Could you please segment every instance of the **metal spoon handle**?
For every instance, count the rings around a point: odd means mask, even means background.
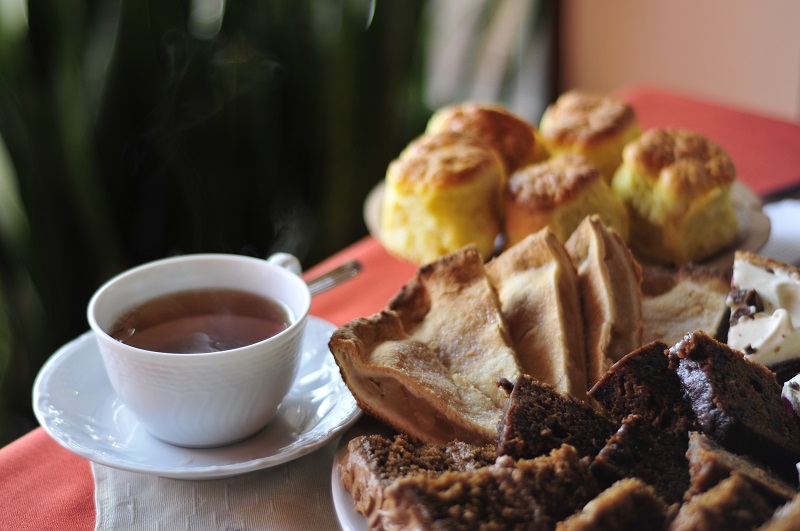
[[[362,270],[362,264],[356,260],[351,260],[319,276],[312,279],[307,282],[312,296],[324,292],[357,275]]]

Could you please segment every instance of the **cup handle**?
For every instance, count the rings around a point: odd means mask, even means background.
[[[302,274],[302,267],[298,258],[291,254],[282,252],[271,254],[267,259],[267,261],[272,264],[283,268],[299,276]]]

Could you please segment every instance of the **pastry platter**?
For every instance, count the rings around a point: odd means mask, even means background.
[[[468,372],[450,368],[457,367],[460,360],[459,353],[467,352],[472,366],[479,365],[480,355],[475,353],[477,349],[472,348],[476,343],[481,345],[490,344],[493,337],[490,333],[482,333],[473,320],[460,320],[451,317],[459,314],[466,304],[472,304],[475,310],[478,289],[468,298],[459,298],[459,294],[468,290],[461,290],[462,283],[466,286],[491,284],[488,289],[490,293],[486,298],[492,298],[491,293],[495,294],[502,310],[501,317],[496,317],[491,308],[475,312],[488,317],[482,323],[492,323],[507,319],[508,315],[513,316],[514,329],[510,323],[508,327],[508,335],[513,337],[514,347],[519,365],[515,365],[517,371],[521,374],[514,384],[503,377],[505,373],[491,376],[491,383],[506,382],[502,386],[509,393],[508,402],[512,405],[507,405],[503,411],[503,426],[498,441],[498,455],[517,457],[514,451],[506,452],[510,447],[503,447],[503,436],[509,437],[513,441],[512,446],[516,447],[527,443],[522,441],[527,433],[535,442],[530,443],[529,453],[522,452],[523,457],[530,455],[539,456],[544,455],[537,450],[541,447],[540,440],[559,430],[550,429],[553,425],[549,421],[570,425],[578,415],[572,413],[582,407],[596,415],[598,414],[579,399],[586,395],[587,374],[589,376],[588,385],[593,388],[593,393],[598,389],[612,388],[616,389],[613,375],[622,373],[631,366],[636,366],[644,360],[652,361],[651,365],[659,370],[664,364],[662,355],[665,351],[662,342],[649,339],[643,343],[644,335],[638,331],[647,318],[649,324],[668,322],[680,328],[677,343],[671,341],[670,345],[697,345],[697,352],[706,352],[718,348],[727,354],[737,354],[724,343],[720,346],[720,340],[716,339],[716,334],[721,328],[721,323],[727,323],[730,309],[726,298],[731,291],[730,275],[734,262],[735,252],[741,250],[756,253],[766,244],[769,239],[771,228],[770,219],[764,212],[762,199],[743,182],[734,180],[732,166],[724,163],[728,160],[726,155],[710,142],[707,155],[709,160],[721,161],[720,166],[713,166],[721,171],[706,170],[718,180],[712,180],[710,176],[708,182],[730,183],[730,205],[727,201],[727,197],[715,196],[719,203],[725,203],[725,217],[714,217],[714,222],[724,230],[717,231],[726,242],[731,241],[733,221],[730,216],[730,207],[732,203],[736,219],[736,228],[735,237],[729,245],[715,254],[685,268],[649,267],[657,265],[637,257],[635,253],[632,255],[627,245],[610,228],[596,219],[584,219],[572,238],[566,243],[562,241],[565,252],[560,253],[554,252],[550,253],[550,249],[559,247],[559,242],[555,230],[548,234],[544,231],[527,238],[516,238],[512,227],[521,226],[509,221],[509,237],[520,240],[520,244],[507,249],[504,243],[506,239],[504,234],[497,235],[493,245],[488,245],[481,256],[476,249],[469,247],[454,251],[446,260],[435,260],[424,266],[425,273],[416,277],[417,283],[405,291],[402,303],[393,303],[392,308],[399,317],[404,330],[414,342],[414,349],[404,349],[395,343],[403,343],[396,336],[382,337],[376,331],[383,322],[373,321],[366,317],[364,328],[354,328],[349,331],[357,337],[364,337],[363,342],[369,345],[364,347],[355,355],[344,343],[351,339],[349,335],[337,332],[330,341],[331,351],[336,357],[344,373],[348,369],[355,373],[361,365],[368,365],[373,362],[369,356],[371,347],[376,351],[380,348],[391,349],[397,358],[402,358],[401,362],[384,362],[390,369],[396,369],[397,376],[386,378],[394,384],[402,386],[404,377],[409,380],[408,386],[419,392],[421,397],[428,391],[432,397],[430,401],[433,415],[421,405],[410,414],[403,404],[393,400],[388,400],[382,388],[380,393],[376,393],[372,387],[353,385],[352,390],[358,396],[365,410],[374,413],[379,418],[394,419],[391,423],[394,427],[411,439],[423,442],[434,442],[438,444],[449,439],[433,434],[435,430],[419,428],[417,421],[425,415],[426,419],[434,418],[439,419],[444,418],[451,419],[454,424],[462,422],[459,427],[464,425],[477,426],[479,421],[470,416],[475,407],[464,407],[464,412],[459,411],[462,417],[449,416],[458,409],[454,404],[460,404],[461,395],[456,392],[448,394],[450,388],[443,384],[439,386],[432,384],[428,387],[418,382],[426,382],[427,374],[415,374],[410,367],[425,367],[424,361],[431,359],[438,360],[445,369],[440,372],[447,373],[441,378],[449,382],[454,382],[453,387],[458,388],[463,380],[479,389],[489,389],[486,384],[487,379],[485,371],[472,374]],[[387,460],[387,473],[390,478],[397,471],[410,470],[414,465],[413,457],[408,461],[401,461],[406,458],[404,443],[389,443],[385,441],[361,441],[352,456],[348,456],[348,444],[354,437],[379,433],[381,428],[364,421],[343,436],[331,470],[331,486],[334,505],[339,522],[343,529],[360,531],[369,528],[367,518],[355,509],[354,498],[367,507],[359,506],[370,519],[385,519],[393,525],[398,525],[416,517],[423,519],[439,517],[432,515],[442,507],[452,507],[449,503],[455,501],[455,494],[451,495],[450,486],[456,484],[460,487],[468,486],[460,492],[468,492],[466,499],[464,513],[444,512],[442,518],[458,519],[463,513],[473,517],[483,510],[481,502],[477,502],[481,507],[469,504],[474,501],[471,487],[476,484],[467,482],[474,477],[468,474],[468,478],[448,476],[440,482],[429,482],[427,476],[417,480],[391,484],[390,491],[381,492],[369,503],[363,502],[370,499],[367,493],[375,489],[381,490],[387,487],[378,478],[383,477],[381,468],[383,460]],[[453,139],[445,135],[455,132],[460,133],[467,131],[494,148],[496,153],[507,168],[521,166],[513,162],[514,150],[505,148],[513,144],[498,142],[498,138],[508,140],[507,131],[513,130],[507,118],[497,117],[497,110],[488,106],[476,111],[471,104],[465,104],[456,111],[448,110],[445,114],[451,121],[447,124],[450,129],[442,129],[442,120],[431,119],[427,131],[431,130],[431,136],[425,141],[414,143],[413,147],[409,144],[409,160],[429,156],[429,149],[437,149]],[[664,132],[646,137],[648,142],[643,142],[638,153],[652,155],[664,155],[659,160],[671,161],[673,156],[683,162],[686,151],[684,144],[689,145],[693,142],[706,142],[704,138],[692,133]],[[387,190],[387,182],[383,179],[371,189],[363,203],[363,218],[368,231],[376,240],[381,241],[381,217]],[[551,188],[557,188],[565,194],[571,193],[570,180],[558,173],[553,179],[541,177],[537,174],[525,182],[533,188],[540,187],[546,191],[535,190],[529,195],[536,199],[547,194]],[[443,313],[447,316],[448,330],[452,327],[452,337],[458,338],[480,336],[480,340],[474,339],[472,343],[467,342],[463,346],[457,338],[454,343],[458,347],[449,349],[458,353],[453,354],[447,349],[437,349],[437,345],[441,345],[443,332],[441,328],[431,328],[441,325]],[[642,275],[645,270],[652,270],[664,275],[664,283],[658,283],[658,292],[649,294],[646,300],[642,289],[643,281]],[[742,364],[741,367],[749,366],[745,370],[754,379],[756,375],[766,378],[758,389],[771,389],[769,371],[763,368],[754,368],[757,364]],[[585,373],[574,370],[574,374],[566,370],[555,374],[547,367],[543,367],[542,356],[553,357],[552,367],[575,367],[585,363]],[[636,477],[657,486],[663,476],[661,468],[656,467],[659,472],[655,477],[639,476],[642,464],[638,458],[632,461],[639,468],[630,476],[631,470],[624,477]],[[432,503],[436,506],[423,515],[424,510],[414,517],[407,516],[415,511],[409,505],[426,504],[429,489],[436,490]],[[438,313],[430,321],[420,326],[419,321],[427,318],[427,314],[420,316],[421,312],[417,311],[419,304],[415,306],[408,301],[413,300],[417,301],[424,300],[425,308],[437,308]],[[560,315],[569,315],[569,319],[545,319],[547,304],[554,302],[560,303]],[[585,344],[563,346],[564,337],[582,337],[583,326],[579,328],[576,319],[583,322],[589,332],[585,336]],[[618,338],[623,342],[611,345],[614,339],[604,338],[603,334],[594,333],[608,327],[615,327],[620,331],[613,334],[626,337]],[[449,165],[432,156],[430,165],[434,168],[428,175],[448,171]],[[647,417],[638,417],[630,421],[615,419],[616,423],[611,430],[612,434],[618,433],[619,426],[632,425],[638,422],[649,422],[649,420],[636,420]],[[481,444],[492,440],[494,423],[478,436],[473,436]],[[418,330],[432,330],[436,330],[436,339],[431,341],[432,346],[426,350],[427,336]],[[535,424],[531,419],[539,409],[548,409],[540,421],[547,424]],[[773,413],[776,407],[779,414],[785,413],[782,408],[775,406],[776,402],[769,402],[771,396],[763,403],[771,407],[762,408]],[[654,408],[658,415],[674,406],[675,401],[671,401],[668,405],[657,404]],[[483,349],[484,352],[491,352],[493,366],[499,364],[497,355],[501,348],[495,349]],[[617,442],[607,442],[606,447],[613,457],[604,456],[604,459],[613,459]],[[484,413],[494,411],[491,404],[480,402],[477,407]],[[693,319],[696,312],[688,312],[689,307],[693,310],[700,306],[706,311],[701,315],[702,319]],[[641,313],[636,313],[634,306],[635,300],[632,294],[643,301]],[[591,432],[591,422],[583,423],[576,421],[582,432]],[[597,108],[587,104],[586,110],[582,108],[574,112],[582,118],[581,112],[592,113]],[[481,266],[489,253],[495,257],[483,272]],[[637,243],[644,247],[641,240],[651,240],[650,235],[637,233]],[[398,169],[398,178],[401,183],[408,173],[417,176],[411,169],[405,173]],[[787,444],[787,448],[795,452],[792,456],[800,455],[800,446]],[[603,394],[591,394],[603,407],[612,408],[601,400]],[[593,441],[602,437],[602,441],[612,441],[604,431],[601,435],[591,437]],[[558,388],[566,381],[579,383],[573,388]],[[578,299],[574,295],[575,291],[567,289],[560,291],[563,286],[578,286]],[[497,517],[505,522],[513,518],[508,511]],[[637,193],[636,182],[625,188],[625,192]],[[603,422],[610,425],[609,418],[597,420],[604,430],[608,428]],[[602,305],[597,300],[604,301],[609,309],[603,312],[597,308]],[[558,417],[551,411],[567,411],[566,417]],[[657,339],[666,337],[665,332],[660,330],[653,336]],[[560,208],[566,201],[562,199],[552,201],[558,206],[554,208]],[[446,492],[447,505],[442,503],[443,499],[435,496]],[[546,261],[557,266],[548,268],[539,266]],[[673,252],[665,254],[679,260],[681,255]],[[671,238],[674,233],[664,230],[665,240]],[[676,355],[682,359],[689,357],[689,346],[683,355]],[[559,275],[553,274],[548,277],[546,271],[564,271]],[[661,396],[661,388],[652,387],[655,395]],[[580,271],[570,266],[575,264],[576,260],[580,260]],[[558,400],[571,401],[578,405],[564,405]],[[741,356],[731,355],[731,359],[741,360],[735,363],[743,363]],[[608,367],[619,362],[618,369],[608,371]],[[579,440],[574,444],[573,453],[583,442]],[[590,134],[597,132],[588,125],[584,125]],[[397,223],[408,223],[413,224],[413,220],[402,219]],[[535,204],[535,202],[525,195],[526,204]],[[564,216],[575,215],[574,211],[565,210]],[[385,350],[381,350],[380,364],[386,356]],[[599,455],[597,449],[592,446],[591,455]],[[670,500],[675,493],[665,488]],[[529,385],[530,391],[520,382],[534,382]],[[353,496],[343,484],[342,479],[353,491]],[[379,343],[375,336],[385,342],[376,347],[373,343]],[[440,299],[434,298],[441,292],[447,292],[447,297],[439,295]],[[620,451],[624,458],[630,458],[624,449]],[[794,467],[777,467],[784,472],[789,468],[793,471]],[[662,454],[651,454],[660,462]],[[683,236],[688,239],[693,236],[700,237],[699,233]],[[514,368],[505,368],[506,373],[514,373]],[[447,416],[436,416],[441,411],[447,411]],[[604,197],[596,201],[608,201],[614,198]],[[603,204],[594,202],[598,209],[603,209]],[[452,372],[452,380],[447,380],[448,371]],[[635,362],[623,362],[619,360],[628,360],[636,358]],[[682,497],[685,489],[678,492],[678,498]],[[680,458],[684,457],[686,451],[680,450]],[[478,198],[481,208],[487,205]],[[415,323],[408,327],[404,326],[407,321]],[[704,430],[693,428],[703,436]],[[422,467],[431,462],[421,460]],[[663,246],[667,247],[674,242],[667,241]],[[621,316],[632,316],[627,322]],[[461,440],[471,442],[468,435]],[[530,177],[526,174],[521,172],[519,177]],[[635,201],[626,195],[625,201]],[[467,282],[473,279],[477,279],[472,285]],[[341,470],[344,475],[340,474],[340,463],[344,463]],[[399,252],[403,249],[402,244],[398,244]],[[538,349],[527,349],[532,344]],[[391,448],[387,450],[384,444],[390,444]],[[717,371],[716,366],[707,372]],[[488,472],[494,476],[496,469]],[[381,388],[376,381],[369,381]],[[436,152],[444,158],[444,152]],[[547,350],[543,349],[540,345],[547,345]],[[659,491],[665,500],[669,498]],[[520,465],[518,470],[524,470],[524,466]],[[471,252],[471,261],[466,258]],[[720,300],[725,302],[720,309]],[[408,256],[414,256],[414,252],[409,252]],[[547,290],[553,285],[552,293]],[[525,137],[521,134],[514,139]],[[515,124],[512,114],[511,124]],[[599,319],[594,319],[594,315],[599,315]],[[477,458],[477,450],[472,456]],[[699,295],[686,295],[695,292]],[[524,403],[525,398],[532,402]],[[626,435],[631,438],[639,435]],[[512,514],[516,509],[509,508]],[[470,277],[472,271],[478,272]],[[685,231],[685,227],[681,226],[680,230]],[[414,308],[415,314],[408,308]],[[549,389],[550,396],[544,390]],[[636,434],[636,428],[630,428]],[[393,460],[399,455],[399,461]],[[525,515],[531,513],[525,509]],[[525,226],[542,226],[530,224]],[[562,459],[562,457],[555,457],[552,459]],[[528,215],[527,211],[520,216]],[[682,383],[679,385],[688,386],[688,384]],[[662,455],[673,455],[668,452]],[[494,515],[486,517],[494,519]],[[621,441],[618,445],[625,446]],[[614,211],[619,213],[619,207]],[[410,231],[414,226],[408,226]],[[692,357],[692,362],[698,361]],[[708,377],[719,375],[715,373]],[[503,402],[501,397],[497,402]],[[700,359],[699,353],[695,358]],[[795,426],[793,421],[788,423]],[[541,407],[546,403],[548,407]],[[685,315],[686,319],[679,317]],[[585,455],[591,453],[587,450]],[[575,510],[569,506],[570,511]],[[692,243],[685,240],[686,244]],[[483,280],[488,278],[488,283]],[[413,319],[408,317],[413,314]],[[573,444],[574,439],[568,444]],[[437,137],[437,133],[443,136]],[[590,303],[596,303],[593,307]],[[365,360],[370,359],[369,364]],[[448,399],[442,399],[443,395]],[[635,263],[638,258],[639,264]],[[566,505],[561,508],[567,509]],[[391,343],[390,347],[385,345]],[[494,127],[489,127],[487,123]],[[696,277],[692,276],[696,272]]]

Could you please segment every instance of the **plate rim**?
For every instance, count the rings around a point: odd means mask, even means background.
[[[393,437],[398,433],[374,417],[366,416],[363,420],[344,433],[340,439],[333,460],[331,472],[331,496],[337,521],[344,531],[365,531],[370,527],[366,517],[355,509],[355,503],[349,491],[342,485],[339,470],[339,464],[347,453],[349,442],[360,436],[378,435],[389,438]]]
[[[339,445],[335,454],[331,474],[331,496],[335,514],[338,522],[344,531],[365,531],[369,528],[366,518],[355,510],[354,502],[350,494],[341,483],[341,478],[338,470],[338,466],[341,460],[347,454],[347,446],[351,438],[343,436],[340,441]]]
[[[239,475],[283,464],[313,452],[338,437],[357,422],[362,413],[355,400],[344,383],[337,369],[336,373],[340,381],[340,389],[348,392],[342,394],[346,400],[348,396],[351,403],[340,415],[339,422],[321,437],[312,440],[274,458],[276,454],[272,454],[226,464],[200,466],[191,468],[153,465],[146,462],[140,463],[130,459],[120,460],[98,453],[97,448],[90,448],[83,444],[72,443],[55,430],[51,424],[52,416],[45,411],[47,405],[53,404],[45,386],[61,365],[69,363],[69,358],[74,357],[80,348],[97,348],[85,345],[95,334],[91,331],[86,331],[58,348],[43,365],[35,379],[32,393],[34,413],[40,425],[49,436],[67,450],[94,463],[130,472],[179,479],[217,479]],[[314,316],[309,316],[309,325],[321,327],[320,333],[330,335],[337,327],[324,319]],[[335,362],[326,344],[319,354],[321,359],[319,366]],[[225,447],[204,449],[186,448],[186,452],[201,453],[211,453]],[[166,445],[170,448],[181,448],[159,440],[147,434],[156,445]],[[253,437],[229,446],[246,445]],[[318,422],[304,434],[312,433],[321,422]],[[115,393],[108,383],[110,393]],[[96,353],[99,361],[99,348]]]

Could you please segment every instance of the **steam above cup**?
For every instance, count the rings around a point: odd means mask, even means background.
[[[271,421],[294,381],[300,364],[302,339],[310,308],[311,296],[307,285],[299,276],[299,262],[293,256],[279,253],[271,261],[237,255],[217,254],[188,255],[156,261],[132,269],[113,278],[100,287],[91,298],[87,310],[88,321],[95,335],[110,383],[120,398],[150,434],[168,443],[190,447],[212,447],[233,443],[255,434]],[[286,326],[270,337],[246,345],[218,351],[182,353],[159,351],[133,346],[111,335],[121,320],[144,304],[180,293],[191,293],[200,290],[241,292],[276,302],[286,311]]]

